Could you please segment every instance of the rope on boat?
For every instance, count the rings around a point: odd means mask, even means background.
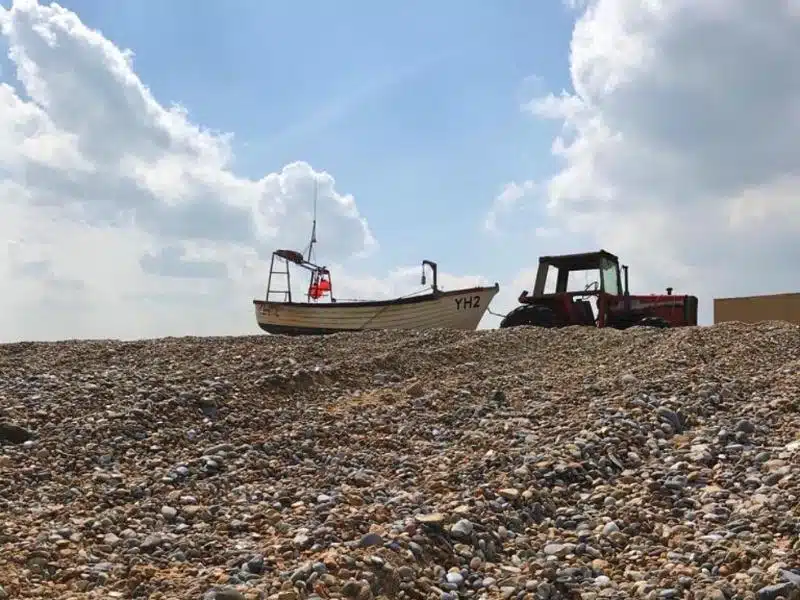
[[[505,318],[506,314],[502,314],[496,313],[491,310],[487,308],[487,310],[486,312],[491,315],[502,318]]]
[[[374,298],[370,299],[358,298],[336,298],[336,302],[371,302],[376,301]],[[402,299],[426,292],[429,288],[423,288],[421,289],[402,296],[389,299],[389,301]]]
[[[362,324],[359,329],[363,330],[370,322],[381,314],[391,306],[393,306],[392,304],[388,304],[378,311],[375,312],[375,314]],[[419,290],[394,299],[399,300],[414,296],[415,295],[427,291],[427,288],[423,288]]]

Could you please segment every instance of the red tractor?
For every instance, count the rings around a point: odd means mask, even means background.
[[[579,325],[624,329],[635,325],[658,327],[692,326],[697,324],[698,300],[696,296],[672,295],[672,288],[666,288],[666,295],[631,295],[628,286],[628,267],[623,265],[624,283],[620,277],[620,267],[618,257],[604,250],[596,252],[569,255],[541,257],[532,295],[523,290],[518,300],[522,304],[507,314],[500,324],[500,328],[530,325],[549,327],[559,327]],[[571,272],[592,272],[597,279],[584,285],[583,290],[567,291]],[[555,293],[544,292],[551,268],[556,271]],[[596,315],[588,298],[596,298]]]

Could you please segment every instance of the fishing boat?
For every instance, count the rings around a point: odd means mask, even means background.
[[[499,289],[499,284],[443,291],[438,285],[438,265],[430,260],[422,260],[421,286],[426,286],[427,270],[431,272],[431,286],[401,297],[384,300],[341,300],[334,296],[330,269],[312,262],[312,254],[316,238],[316,196],[315,192],[312,232],[306,255],[300,251],[283,249],[275,250],[272,255],[265,299],[253,299],[258,326],[267,333],[294,336],[327,334],[382,329],[428,329],[437,328],[475,330]],[[294,302],[291,287],[291,270],[294,266],[309,274],[309,284],[302,300]],[[273,300],[276,295],[283,298]]]

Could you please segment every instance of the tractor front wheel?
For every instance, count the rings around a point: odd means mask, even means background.
[[[546,307],[537,305],[521,305],[510,312],[503,318],[499,326],[501,328],[508,328],[526,325],[544,327],[553,327],[555,323],[555,316],[552,310]]]

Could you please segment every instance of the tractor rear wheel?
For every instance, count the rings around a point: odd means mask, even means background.
[[[505,316],[498,327],[503,328],[508,328],[526,325],[544,327],[553,327],[555,323],[555,316],[552,310],[546,307],[537,305],[520,305]]]
[[[636,323],[637,326],[651,327],[660,328],[669,328],[670,326],[668,321],[661,317],[645,317]]]

